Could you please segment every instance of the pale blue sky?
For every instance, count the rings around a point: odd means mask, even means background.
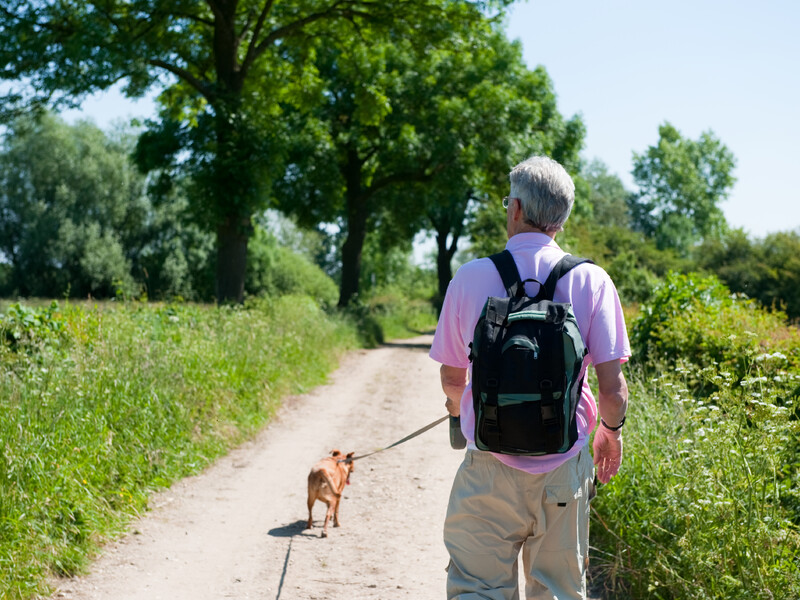
[[[584,156],[601,158],[632,191],[632,151],[642,152],[658,141],[658,126],[667,120],[685,136],[694,139],[709,128],[737,157],[736,184],[728,200],[721,205],[729,223],[759,237],[772,232],[800,228],[800,144],[800,3],[795,0],[671,0],[667,2],[604,0],[527,1],[514,4],[508,22],[508,35],[523,42],[525,60],[531,67],[542,63],[552,78],[562,115],[582,114],[587,128]]]
[[[798,111],[800,88],[800,3],[793,0],[763,0],[758,2],[735,0],[672,0],[668,2],[597,0],[530,1],[517,3],[511,8],[507,30],[510,37],[522,40],[525,60],[532,67],[542,63],[552,78],[562,114],[582,113],[587,129],[584,157],[601,159],[632,189],[632,151],[642,152],[658,140],[658,125],[669,120],[684,136],[694,139],[709,128],[737,157],[736,184],[730,197],[722,206],[729,223],[755,236],[800,228],[800,194],[797,179],[800,174],[800,118]],[[105,128],[113,119],[152,115],[152,101],[132,103],[113,91],[100,98],[89,98],[81,111]]]

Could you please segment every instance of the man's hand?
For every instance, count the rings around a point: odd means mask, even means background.
[[[623,445],[621,431],[612,432],[601,424],[595,434],[593,446],[594,453],[594,463],[597,468],[597,474],[598,480],[604,484],[608,483],[612,477],[617,474],[621,464],[622,456],[622,447]]]
[[[445,406],[449,414],[454,417],[460,417],[460,401],[455,401],[448,397],[446,399]]]
[[[456,417],[460,416],[460,401],[467,383],[468,370],[465,368],[459,368],[446,365],[442,365],[440,369],[440,373],[442,388],[447,398],[445,405],[450,415]]]

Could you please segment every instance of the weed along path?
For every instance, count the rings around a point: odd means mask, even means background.
[[[329,538],[320,538],[325,505],[318,501],[314,510],[315,528],[305,531],[307,476],[312,465],[335,448],[360,455],[382,448],[444,415],[444,399],[439,383],[438,366],[426,356],[431,336],[422,337],[346,356],[328,384],[286,402],[275,420],[256,439],[239,447],[198,476],[185,479],[152,499],[150,512],[131,524],[127,537],[106,546],[85,577],[56,581],[55,599],[86,600],[196,600],[224,598],[278,600],[436,599],[444,597],[446,553],[440,536],[451,482],[463,453],[450,449],[446,422],[395,448],[358,460],[340,505],[341,528],[329,528]]]

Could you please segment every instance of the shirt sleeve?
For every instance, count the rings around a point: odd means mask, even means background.
[[[434,360],[444,365],[462,368],[469,368],[469,353],[468,342],[464,341],[461,323],[462,300],[458,274],[450,283],[447,290],[429,355]]]
[[[594,299],[594,308],[591,319],[590,329],[586,340],[592,364],[598,364],[617,359],[626,360],[631,356],[631,352],[624,315],[617,291],[611,280],[607,278],[597,292]]]

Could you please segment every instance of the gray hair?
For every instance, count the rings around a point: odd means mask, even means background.
[[[543,231],[561,231],[570,214],[574,202],[575,186],[571,177],[559,163],[545,156],[533,156],[515,166],[510,173],[510,197],[520,199],[526,222]]]

